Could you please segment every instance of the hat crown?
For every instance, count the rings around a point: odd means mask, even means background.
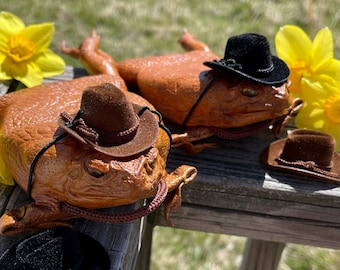
[[[330,167],[334,151],[335,139],[331,136],[323,132],[313,131],[297,130],[288,135],[287,139],[280,156],[281,158],[291,162],[300,161],[304,161],[306,162],[311,161],[321,167]]]
[[[83,118],[87,125],[96,130],[119,132],[126,131],[137,124],[138,119],[131,103],[127,101],[127,99],[124,93],[112,84],[108,83],[105,83],[98,86],[88,87],[84,92],[81,100],[81,104],[80,108],[82,112],[81,118]]]
[[[233,61],[240,66],[243,71],[251,75],[261,76],[266,76],[274,69],[270,47],[268,40],[263,36],[258,34],[252,33],[243,34],[236,36],[231,37],[228,41],[226,46],[224,58],[227,61]]]
[[[129,140],[136,132],[139,123],[139,119],[137,116],[131,103],[127,101],[126,95],[120,90],[112,84],[108,83],[105,83],[98,86],[89,87],[84,90],[81,101],[80,109],[82,113],[81,116],[87,126],[94,130],[98,135],[98,140],[100,144],[107,145],[113,145],[124,142],[123,140]]]

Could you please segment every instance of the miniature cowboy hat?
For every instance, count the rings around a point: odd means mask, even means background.
[[[203,63],[205,65],[213,69],[229,71],[242,77],[247,79],[266,84],[274,85],[286,82],[290,73],[288,66],[283,60],[271,54],[269,43],[265,36],[253,33],[247,33],[230,37],[226,45],[224,58],[219,60],[207,61]]]
[[[77,232],[69,228],[57,228],[59,229],[47,230],[26,238],[12,246],[0,256],[0,269],[5,270],[15,270],[19,269],[34,270],[42,270],[46,269],[61,270],[67,269],[78,270],[108,270],[110,267],[110,259],[105,249],[101,244],[91,237],[83,233]]]
[[[60,127],[77,139],[98,151],[111,156],[118,157],[125,157],[135,155],[148,149],[157,141],[159,126],[157,120],[152,112],[136,104],[129,102],[124,92],[111,83],[104,83],[100,85],[88,87],[83,91],[81,102],[80,109],[77,115],[70,115],[66,112],[62,113],[59,122]]]
[[[278,140],[270,144],[268,148],[263,152],[261,158],[264,163],[271,167],[317,178],[329,182],[333,182],[340,183],[340,154],[334,151],[335,139],[330,135],[319,131],[304,129],[297,129],[288,134],[287,138]]]

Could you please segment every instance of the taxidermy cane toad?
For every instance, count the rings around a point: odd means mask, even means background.
[[[104,222],[121,222],[139,218],[153,211],[166,200],[165,215],[168,220],[169,209],[180,206],[180,192],[183,185],[193,180],[197,173],[195,167],[183,165],[168,174],[165,168],[171,138],[168,131],[160,120],[160,114],[153,110],[152,105],[138,95],[128,92],[123,81],[118,77],[105,75],[85,77],[69,81],[47,84],[14,92],[0,97],[0,157],[15,181],[31,198],[31,202],[18,209],[11,210],[3,215],[0,220],[0,233],[6,235],[14,234],[27,230],[36,230],[68,225],[69,219],[81,217]],[[111,215],[94,210],[96,209],[129,204],[145,198],[154,198],[149,204],[129,213],[120,213],[121,215]]]
[[[214,135],[226,139],[236,139],[254,134],[273,125],[274,135],[278,136],[284,124],[288,121],[289,117],[301,107],[302,101],[298,99],[292,100],[288,90],[289,83],[288,79],[289,71],[288,66],[279,58],[271,54],[269,44],[266,38],[262,35],[249,33],[231,37],[227,42],[224,58],[220,59],[212,52],[207,45],[194,39],[192,35],[185,31],[178,41],[187,52],[123,60],[117,63],[111,56],[99,49],[100,38],[94,31],[91,37],[85,39],[78,48],[68,49],[64,41],[62,45],[62,52],[79,59],[90,74],[119,74],[124,80],[128,86],[137,87],[145,98],[168,120],[174,123],[185,127],[185,134],[173,134],[173,146],[184,146],[188,151],[197,152],[210,145],[206,144],[191,144],[194,142]]]

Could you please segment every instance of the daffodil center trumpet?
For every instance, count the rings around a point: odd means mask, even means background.
[[[35,44],[30,40],[23,36],[19,35],[13,35],[8,39],[7,54],[9,56],[16,62],[21,62],[27,60],[33,56],[35,48]]]
[[[331,121],[335,124],[340,124],[340,117],[339,119],[340,113],[340,99],[338,94],[334,94],[327,99],[326,100],[323,106],[325,116]]]

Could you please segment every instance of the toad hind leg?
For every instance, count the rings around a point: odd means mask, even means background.
[[[65,220],[71,217],[61,212],[56,210],[49,207],[38,205],[34,203],[31,203],[10,211],[3,214],[0,219],[0,234],[8,236],[17,234],[27,230],[34,231],[51,228],[52,227],[71,226],[69,222]]]

